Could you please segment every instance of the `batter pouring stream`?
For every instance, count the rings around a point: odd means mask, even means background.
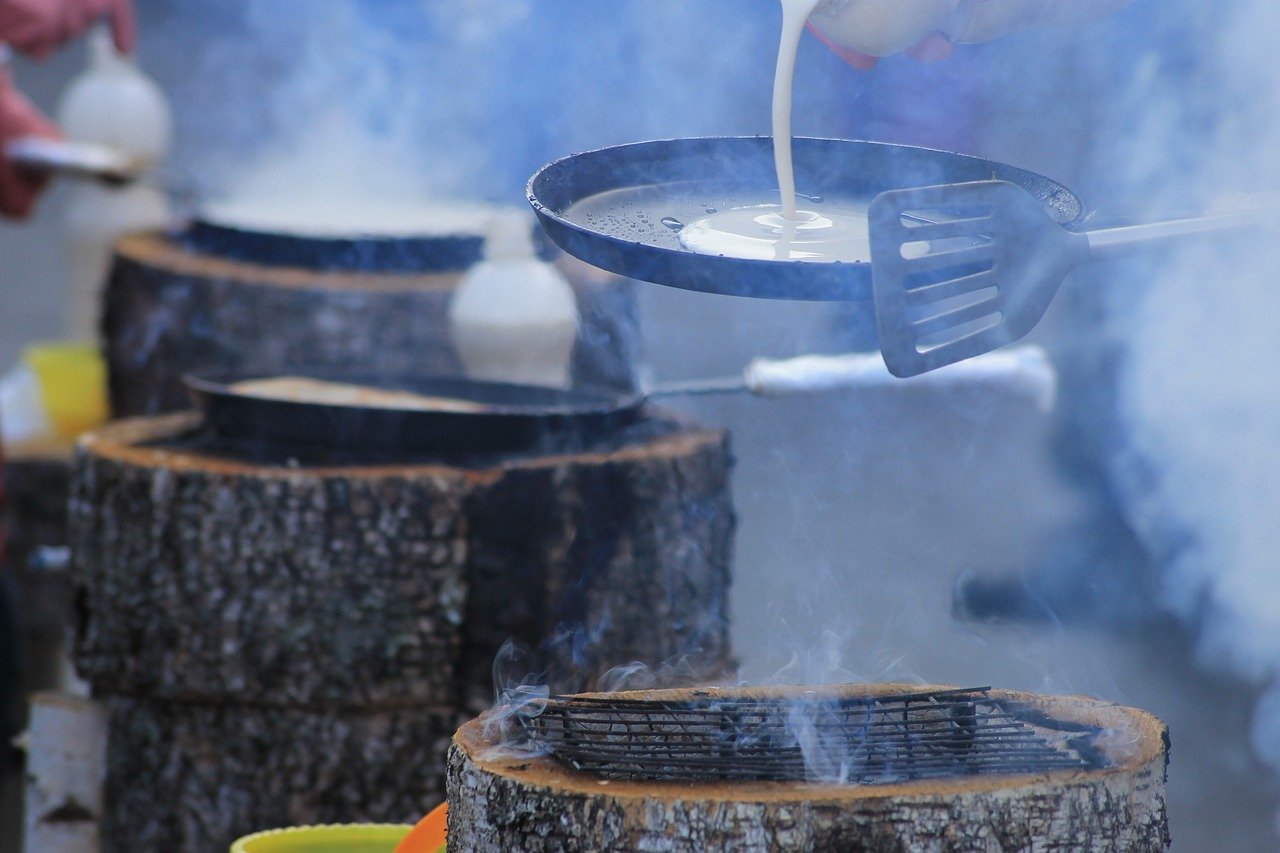
[[[821,0],[781,0],[783,20],[772,102],[772,124],[775,164],[778,176],[783,218],[791,220],[796,219],[797,209],[792,152],[792,119],[794,74],[800,40],[807,20]]]
[[[870,261],[866,205],[834,201],[824,205],[821,213],[798,209],[792,153],[792,113],[794,73],[799,44],[807,19],[822,0],[780,0],[784,16],[773,92],[772,121],[775,166],[781,198],[779,206],[762,199],[743,199],[744,204],[709,215],[684,227],[678,236],[685,248],[695,252],[746,258],[835,262]]]

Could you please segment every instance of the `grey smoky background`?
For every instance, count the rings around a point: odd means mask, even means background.
[[[734,434],[739,522],[732,617],[745,679],[806,682],[889,678],[1095,694],[1152,710],[1171,724],[1174,746],[1169,791],[1176,850],[1276,850],[1280,784],[1280,566],[1280,285],[1280,241],[1264,234],[1091,268],[1070,278],[1033,339],[1049,350],[1062,380],[1057,409],[1047,416],[1018,394],[859,392],[788,401],[727,398],[686,405]],[[173,98],[178,133],[171,171],[203,197],[296,193],[300,199],[350,206],[395,197],[447,197],[520,205],[526,177],[542,163],[575,151],[654,137],[766,133],[779,12],[773,0],[141,0],[141,61]],[[806,38],[796,74],[796,133],[905,142],[962,151],[1042,171],[1078,191],[1098,222],[1193,212],[1280,188],[1280,67],[1273,61],[1280,11],[1272,0],[1138,0],[1116,16],[1089,26],[1021,33],[927,66],[899,57],[857,73]],[[647,373],[653,380],[731,374],[753,357],[875,348],[869,306],[765,303],[642,287]],[[7,365],[27,341],[59,335],[64,272],[54,246],[64,201],[55,190],[31,224],[0,226],[0,353]],[[19,64],[18,81],[46,107],[82,62],[76,50],[43,65]]]

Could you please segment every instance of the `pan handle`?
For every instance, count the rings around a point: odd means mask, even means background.
[[[1127,255],[1135,249],[1156,247],[1177,242],[1189,237],[1208,236],[1253,227],[1273,225],[1280,216],[1280,206],[1273,204],[1266,207],[1202,217],[1139,224],[1086,231],[1092,259],[1100,260]]]
[[[945,389],[968,387],[989,387],[1010,388],[1031,399],[1042,412],[1052,410],[1057,394],[1057,374],[1046,352],[1039,346],[1025,345],[992,352],[916,377],[904,380],[890,375],[880,353],[859,353],[840,355],[812,355],[782,360],[756,359],[747,366],[743,379],[747,390],[756,395],[772,397],[866,388],[894,388],[931,387]]]

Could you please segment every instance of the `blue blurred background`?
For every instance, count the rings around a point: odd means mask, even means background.
[[[700,417],[731,428],[739,461],[735,488],[740,518],[734,605],[737,643],[746,676],[909,678],[1091,693],[1150,708],[1172,724],[1174,746],[1169,795],[1177,850],[1280,850],[1274,818],[1280,790],[1268,761],[1280,764],[1280,701],[1266,699],[1280,651],[1256,639],[1280,633],[1280,572],[1272,572],[1273,483],[1280,483],[1273,304],[1274,247],[1231,254],[1177,252],[1073,275],[1033,339],[1051,352],[1063,384],[1057,411],[1047,415],[1016,395],[843,394],[803,401],[716,400],[690,406]],[[206,197],[242,194],[281,172],[313,186],[363,184],[372,199],[392,193],[521,204],[525,180],[542,163],[575,151],[646,138],[766,133],[780,10],[772,0],[139,0],[142,64],[170,94],[177,121],[174,180]],[[1276,188],[1280,174],[1280,84],[1269,53],[1280,19],[1270,0],[1138,0],[1117,16],[1085,27],[1017,34],[928,66],[900,56],[856,72],[806,37],[796,71],[796,133],[907,142],[1000,159],[1050,175],[1076,190],[1102,219],[1195,210],[1228,192]],[[669,378],[731,374],[752,357],[874,348],[866,306],[768,304],[642,288],[648,375]],[[64,197],[55,190],[31,224],[0,226],[0,364],[10,364],[26,341],[60,335],[63,269],[55,246]],[[47,108],[84,59],[78,47],[40,65],[19,65],[18,82]],[[1209,287],[1217,301],[1207,310],[1198,298]]]

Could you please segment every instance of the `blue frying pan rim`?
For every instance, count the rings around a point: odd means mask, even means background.
[[[702,255],[681,249],[668,248],[593,230],[566,218],[562,213],[577,204],[607,192],[646,186],[638,183],[610,183],[598,180],[592,192],[574,192],[562,200],[563,185],[587,172],[584,166],[591,164],[602,178],[618,173],[607,166],[654,160],[653,153],[665,147],[685,149],[685,160],[703,151],[734,146],[761,146],[772,157],[771,136],[713,136],[651,140],[604,147],[559,158],[538,170],[527,183],[526,196],[548,236],[559,248],[591,265],[622,276],[698,292],[758,298],[830,301],[868,301],[871,297],[871,264],[862,263],[815,264]],[[795,137],[794,146],[798,159],[806,147],[817,145],[849,145],[887,157],[897,153],[936,162],[944,177],[933,184],[997,178],[1019,184],[1041,198],[1050,214],[1063,225],[1073,225],[1084,219],[1086,209],[1076,193],[1052,178],[1009,164],[945,150],[883,142],[815,137]],[[890,181],[875,192],[911,186]],[[676,182],[657,180],[648,186]]]

